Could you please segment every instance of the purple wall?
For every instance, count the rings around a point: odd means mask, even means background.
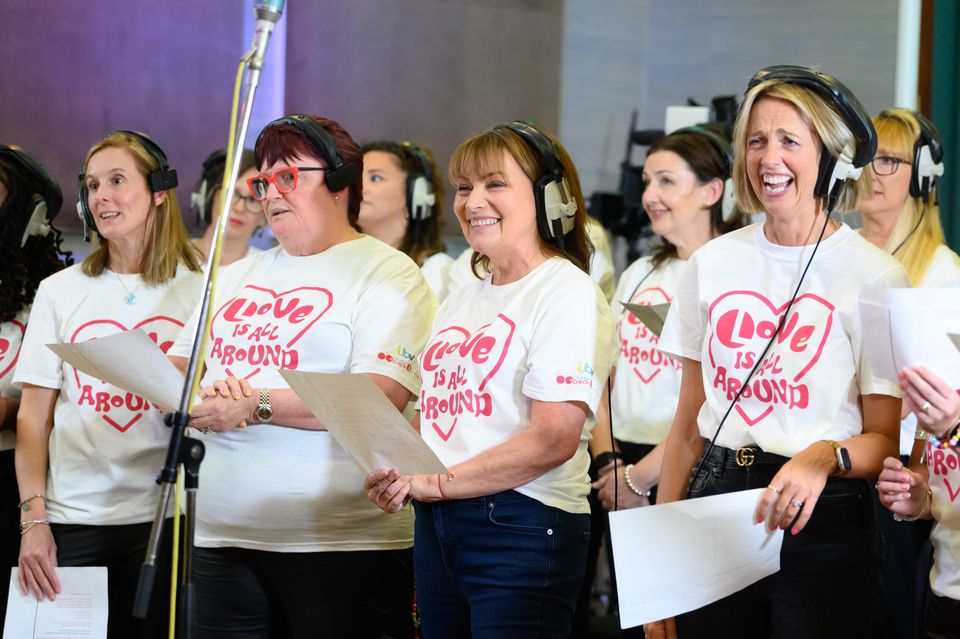
[[[57,222],[60,227],[78,226],[72,204],[76,196],[76,176],[88,148],[106,133],[119,128],[139,129],[152,135],[167,152],[180,177],[179,198],[184,209],[206,153],[225,144],[235,65],[248,45],[242,31],[251,0],[97,0],[91,3],[33,0],[29,2],[4,2],[0,33],[0,142],[18,144],[42,158],[62,184],[66,203]],[[518,117],[536,119],[552,129],[557,127],[562,39],[562,0],[356,0],[345,2],[291,0],[286,5],[286,110],[322,114],[341,121],[359,142],[377,138],[411,139],[431,147],[442,163],[464,138],[497,122]],[[457,232],[451,216],[448,232]]]
[[[0,29],[0,142],[19,144],[39,157],[57,177],[64,191],[65,203],[57,222],[60,227],[79,226],[74,210],[77,175],[89,147],[109,131],[122,128],[145,131],[160,143],[180,177],[179,197],[183,207],[199,175],[200,166],[207,153],[226,142],[234,69],[242,52],[243,5],[236,0],[167,0],[163,2],[140,0],[101,0],[91,3],[39,0],[30,2],[4,2]]]

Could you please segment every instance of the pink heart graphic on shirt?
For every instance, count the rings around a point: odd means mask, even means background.
[[[420,369],[423,388],[421,392],[421,422],[427,421],[444,442],[450,439],[460,415],[466,412],[477,416],[490,414],[493,399],[485,391],[487,385],[499,371],[507,353],[516,327],[515,323],[500,313],[496,320],[471,332],[459,326],[450,326],[439,331],[426,346],[420,358]],[[478,383],[475,377],[482,373]]]
[[[949,498],[951,503],[955,501],[960,493],[960,485],[955,492],[948,479],[944,478],[944,483],[947,489]]]
[[[222,305],[215,313],[211,328],[209,357],[219,362],[229,376],[251,379],[264,368],[296,369],[300,356],[294,347],[301,338],[333,305],[333,294],[326,289],[315,287],[300,287],[280,292],[257,286],[247,285],[235,296]]]
[[[620,340],[622,355],[631,369],[643,384],[648,384],[665,368],[679,368],[679,363],[658,350],[659,338],[628,310],[624,309],[618,324],[618,333]],[[660,287],[651,287],[640,291],[633,296],[629,303],[646,306],[672,302],[668,294]]]
[[[80,371],[73,369],[75,382],[81,391],[80,402],[94,405],[104,421],[119,432],[125,433],[147,413],[154,409],[145,399],[84,374],[82,380]],[[183,325],[179,320],[166,316],[155,316],[137,323],[132,329],[142,329],[158,346],[165,353],[169,350]],[[126,326],[116,320],[102,319],[87,322],[80,326],[69,339],[72,344],[108,336],[128,330]],[[90,384],[83,384],[84,380],[90,380]]]
[[[819,296],[808,293],[798,297],[792,307],[787,321],[737,403],[736,410],[749,426],[753,426],[768,416],[777,404],[785,404],[790,408],[805,408],[809,399],[808,390],[802,380],[813,368],[821,356],[832,327],[834,306]],[[731,291],[720,296],[709,306],[709,323],[713,329],[708,342],[708,363],[713,387],[725,392],[727,400],[732,401],[739,387],[774,333],[787,304],[776,307],[764,295],[751,291]]]
[[[0,365],[6,364],[0,373],[0,380],[4,379],[8,373],[12,370],[18,360],[23,337],[25,332],[25,328],[24,324],[16,320],[10,320],[9,324],[16,328],[18,332],[13,335],[11,339],[0,339]]]

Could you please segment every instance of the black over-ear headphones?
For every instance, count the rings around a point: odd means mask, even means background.
[[[166,155],[160,146],[144,133],[126,130],[120,130],[113,133],[124,134],[136,139],[144,149],[154,160],[160,168],[147,176],[148,187],[152,193],[157,193],[175,188],[178,183],[176,170],[171,168]],[[79,182],[79,196],[77,204],[77,211],[84,228],[84,241],[90,241],[90,231],[96,229],[95,220],[88,204],[88,191],[85,180],[85,172],[81,171],[78,178]]]
[[[259,148],[260,142],[265,132],[273,126],[289,125],[295,128],[310,141],[315,149],[329,165],[324,172],[324,179],[327,189],[332,193],[337,193],[348,187],[356,181],[356,172],[353,164],[345,164],[340,156],[333,139],[325,129],[308,116],[303,114],[293,114],[272,121],[262,130],[258,138],[255,148]]]
[[[747,92],[766,80],[774,80],[803,87],[814,92],[836,108],[857,141],[852,163],[835,156],[824,144],[821,156],[818,178],[814,190],[815,196],[826,199],[826,209],[830,211],[839,192],[839,188],[845,180],[859,178],[864,166],[873,159],[877,148],[877,134],[868,113],[850,90],[833,76],[806,67],[789,65],[775,65],[760,70],[749,80]]]
[[[935,204],[939,205],[940,179],[944,173],[942,136],[933,122],[919,113],[912,112],[919,125],[920,133],[914,145],[909,191],[911,196],[915,198],[922,198],[923,202],[927,204],[931,192],[935,192]]]
[[[431,218],[436,201],[433,185],[433,168],[428,155],[422,148],[410,142],[404,142],[400,145],[417,163],[419,170],[408,172],[406,184],[406,205],[408,220],[421,221]]]
[[[8,160],[7,164],[11,172],[19,173],[21,178],[28,182],[33,207],[27,220],[21,242],[23,248],[31,236],[41,237],[47,235],[51,229],[49,222],[59,213],[63,199],[62,192],[58,184],[47,170],[38,160],[17,145],[0,145],[0,160]]]
[[[212,197],[216,189],[220,187],[226,167],[226,159],[227,153],[225,149],[219,149],[212,152],[203,162],[201,180],[196,191],[192,192],[190,197],[191,205],[197,212],[197,226],[208,225],[211,219]]]
[[[726,166],[721,204],[722,218],[723,222],[728,222],[732,217],[736,209],[736,202],[732,179],[733,159],[733,151],[730,142],[708,128],[697,125],[674,130],[670,135],[688,133],[697,134],[707,139],[726,162]]]
[[[494,128],[506,128],[517,134],[533,151],[546,167],[546,172],[535,181],[534,188],[538,229],[542,240],[558,245],[562,250],[564,246],[564,236],[573,230],[575,216],[578,206],[564,174],[563,166],[553,141],[532,125],[521,121],[514,121]]]

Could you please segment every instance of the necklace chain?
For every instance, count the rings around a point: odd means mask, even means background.
[[[137,300],[135,293],[140,287],[140,283],[131,291],[126,285],[123,280],[118,273],[114,272],[114,274],[123,287],[127,294],[124,298],[124,302],[128,305],[134,305]]]

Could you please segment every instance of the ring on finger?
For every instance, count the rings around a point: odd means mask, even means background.
[[[769,485],[768,484],[767,489],[772,491],[776,494],[779,495],[782,491],[782,489],[773,485]]]
[[[802,500],[796,499],[794,499],[789,503],[798,509],[800,509],[803,507],[804,503]]]
[[[205,427],[200,430],[201,434],[207,435],[211,433],[212,429],[209,427]]]
[[[924,401],[924,402],[920,408],[921,412],[925,414],[927,414],[931,406],[930,402],[928,401]]]

